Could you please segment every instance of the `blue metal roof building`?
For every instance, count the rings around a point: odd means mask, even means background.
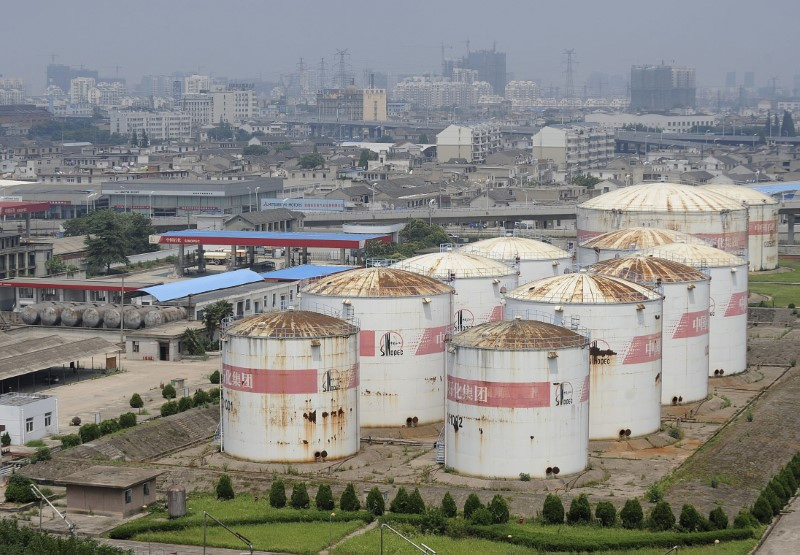
[[[230,288],[265,280],[261,275],[249,269],[244,269],[178,281],[166,284],[143,288],[138,290],[154,297],[158,302],[164,302],[218,290]]]
[[[337,273],[338,273],[356,268],[353,266],[312,265],[302,265],[260,274],[265,280],[288,281],[294,281],[318,278]]]

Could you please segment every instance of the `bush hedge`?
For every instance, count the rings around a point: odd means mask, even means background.
[[[637,529],[642,528],[644,520],[644,514],[640,502],[636,498],[627,500],[620,513],[620,519],[623,527],[627,529]]]
[[[406,514],[409,512],[408,507],[409,501],[409,497],[407,492],[404,487],[401,486],[398,490],[394,498],[390,503],[390,507],[389,510],[393,513],[402,514]]]
[[[457,516],[457,505],[448,490],[443,497],[441,505],[441,509],[444,515],[448,518],[453,518]]]
[[[581,494],[577,497],[572,499],[569,510],[567,514],[567,522],[570,524],[587,524],[591,522],[592,517],[590,503],[586,494]]]
[[[269,498],[269,506],[276,508],[281,508],[285,507],[287,501],[284,482],[281,480],[276,480],[271,483]]]
[[[309,508],[310,504],[309,496],[306,487],[304,483],[295,483],[293,487],[290,502],[291,507],[297,509],[304,509]]]
[[[321,484],[318,489],[315,499],[315,505],[318,510],[327,511],[333,510],[335,507],[335,503],[330,486],[327,484]]]
[[[542,517],[544,524],[562,524],[564,521],[564,509],[563,504],[560,498],[553,494],[548,494],[543,504]]]
[[[385,502],[383,496],[377,487],[373,487],[368,494],[366,502],[366,509],[375,516],[381,516],[385,511]]]
[[[476,494],[472,493],[467,497],[464,506],[464,511],[463,509],[465,519],[470,519],[474,511],[483,506],[479,498]]]
[[[600,501],[595,508],[595,517],[603,527],[613,527],[616,523],[616,508],[611,502],[605,501]]]
[[[340,501],[340,509],[344,511],[351,511],[353,512],[361,510],[361,504],[356,493],[353,483],[349,483],[343,492]]]

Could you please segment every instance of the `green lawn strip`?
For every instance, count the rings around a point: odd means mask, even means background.
[[[507,537],[504,542],[475,538],[464,538],[456,539],[445,536],[422,534],[416,534],[412,532],[410,538],[417,544],[423,543],[440,553],[451,555],[498,555],[532,553],[531,547],[509,544]],[[727,541],[721,539],[719,545],[715,546],[712,539],[710,545],[684,547],[679,552],[694,555],[747,555],[756,544],[758,540],[752,539]],[[371,555],[380,551],[380,530],[376,529],[345,541],[334,550],[334,555]],[[412,552],[413,548],[406,542],[389,531],[384,529],[384,554],[389,555],[402,555]],[[628,555],[664,555],[664,547],[652,547],[643,549],[625,550]],[[574,527],[563,526],[560,533],[568,538]],[[619,549],[603,551],[594,551],[599,555],[607,555],[619,553]],[[408,529],[404,527],[402,531],[407,536]],[[603,529],[589,528],[602,533]]]
[[[788,259],[781,258],[779,261],[779,267],[789,268],[793,271],[786,272],[764,273],[749,273],[749,283],[760,282],[800,282],[800,260]]]
[[[365,524],[361,521],[350,521],[334,522],[302,522],[232,526],[234,530],[250,540],[256,550],[304,554],[316,554],[330,544],[353,532]],[[177,531],[141,532],[132,537],[135,541],[189,545],[203,545],[203,526],[194,526]],[[227,548],[243,550],[244,544],[220,526],[210,523],[206,531],[207,545],[212,547]]]
[[[170,520],[164,510],[155,511],[150,514],[117,527],[108,532],[107,536],[114,539],[129,539],[135,535],[144,532],[172,532],[191,527],[202,526],[204,510],[226,524],[242,526],[269,523],[318,522],[329,522],[332,512],[336,514],[333,521],[359,521],[363,523],[372,521],[372,516],[366,511],[355,512],[333,511],[318,511],[314,509],[301,510],[288,508],[277,509],[270,506],[265,498],[259,498],[258,502],[251,495],[240,495],[232,500],[222,501],[211,495],[196,495],[187,499],[187,512],[186,516]]]
[[[767,307],[786,308],[791,302],[800,307],[800,285],[790,284],[760,283],[751,283],[749,289],[752,293],[756,293],[770,296],[772,300],[764,302]]]
[[[732,529],[690,533],[673,531],[665,532],[651,532],[643,530],[629,530],[621,528],[602,528],[594,526],[554,526],[508,524],[491,526],[469,526],[465,529],[471,536],[496,541],[507,541],[515,544],[546,551],[593,551],[631,549],[650,547],[665,547],[713,544],[715,540],[728,541],[750,539],[755,537],[756,531],[749,529]]]

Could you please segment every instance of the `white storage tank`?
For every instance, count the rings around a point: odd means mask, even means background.
[[[582,244],[603,233],[635,226],[665,228],[692,234],[725,251],[739,254],[747,248],[748,217],[747,210],[739,202],[714,192],[687,185],[668,183],[649,183],[622,188],[599,196],[577,206],[577,225],[578,243]]]
[[[568,252],[553,245],[540,241],[522,237],[506,236],[482,240],[462,246],[460,252],[477,254],[492,259],[498,260],[519,270],[519,283],[522,284],[546,277],[562,274],[572,268],[572,255]]]
[[[623,279],[580,271],[523,285],[506,295],[507,316],[550,320],[567,327],[585,326],[592,336],[589,352],[591,395],[589,433],[590,439],[608,439],[649,434],[660,429],[662,326],[662,297],[653,290]]]
[[[507,321],[485,323],[455,335],[448,349],[447,416],[445,446],[445,464],[464,474],[490,478],[517,479],[522,472],[538,478],[558,474],[571,474],[585,470],[588,460],[589,388],[588,338],[574,331],[544,322],[515,319]]]
[[[444,414],[444,346],[451,324],[453,289],[436,279],[392,268],[372,267],[344,272],[322,278],[304,288],[299,295],[301,309],[336,311],[352,314],[360,320],[360,342],[361,386],[360,422],[363,427],[399,427],[442,421]]]
[[[651,256],[636,255],[628,257],[601,261],[587,268],[592,271],[633,281],[653,288],[663,295],[662,352],[662,404],[679,404],[697,401],[705,398],[708,391],[709,332],[710,281],[708,275],[689,266],[673,261]]]
[[[778,241],[777,232],[779,204],[775,199],[752,188],[737,185],[712,184],[701,186],[702,189],[714,192],[733,199],[746,205],[749,219],[748,232],[748,256],[750,271],[772,270],[778,267]]]
[[[518,274],[517,270],[499,261],[474,254],[464,253],[446,249],[441,252],[417,256],[396,263],[392,267],[431,277],[449,284],[455,291],[453,306],[453,324],[455,332],[462,331],[474,325],[503,319],[503,294],[518,286]]]
[[[745,259],[706,245],[690,245],[675,243],[644,250],[642,254],[673,260],[700,270],[710,276],[709,343],[709,376],[729,375],[744,372],[747,368],[748,263]]]
[[[599,261],[631,255],[648,248],[660,245],[678,242],[689,244],[707,244],[705,241],[692,235],[674,230],[648,227],[632,227],[613,231],[610,231],[594,237],[579,245],[577,249],[577,261],[580,266],[586,266]]]
[[[224,331],[222,353],[221,433],[222,450],[235,457],[258,462],[310,462],[321,459],[336,459],[349,456],[359,451],[358,390],[359,376],[358,353],[358,328],[349,322],[320,313],[288,310],[257,315],[234,323]]]

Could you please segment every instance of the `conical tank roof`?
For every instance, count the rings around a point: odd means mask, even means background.
[[[690,244],[705,244],[702,239],[686,233],[667,229],[646,227],[630,227],[601,234],[587,241],[580,246],[584,247],[609,250],[641,250],[660,245],[679,242]]]
[[[443,294],[452,292],[452,288],[437,279],[416,273],[395,268],[377,267],[350,270],[322,278],[306,286],[301,292],[311,294],[342,297],[393,297],[435,295]]]
[[[627,212],[713,212],[725,210],[743,210],[741,203],[728,197],[695,186],[671,183],[651,183],[631,186],[618,189],[589,200],[579,205],[580,209],[613,210]]]
[[[516,270],[501,262],[474,254],[450,251],[426,254],[403,260],[390,267],[405,270],[440,279],[449,279],[452,275],[456,278],[499,277],[512,275],[516,274]]]
[[[676,283],[709,280],[708,276],[702,272],[690,266],[671,260],[651,256],[635,255],[621,258],[616,258],[598,262],[590,266],[586,269],[603,275],[618,277],[638,283],[654,284],[659,281],[666,283],[674,282]]]
[[[705,267],[722,267],[747,265],[747,261],[743,258],[714,247],[703,244],[696,244],[672,243],[653,247],[639,253],[644,256],[650,256],[679,262],[696,268]]]
[[[562,303],[581,304],[611,304],[649,301],[659,299],[660,295],[654,291],[636,283],[617,277],[602,275],[582,271],[573,273],[544,278],[518,287],[506,294],[506,298],[527,301],[558,304]]]
[[[489,322],[472,327],[455,335],[452,339],[452,344],[456,346],[482,349],[505,350],[538,350],[585,346],[589,342],[588,338],[569,329],[548,323],[532,320],[515,319],[509,320]]]
[[[755,189],[746,186],[725,184],[709,184],[700,186],[701,189],[713,192],[736,200],[744,203],[749,206],[764,205],[773,205],[779,203],[773,198]]]
[[[549,260],[571,258],[570,253],[552,245],[544,242],[522,237],[507,236],[487,239],[464,245],[459,251],[463,253],[472,253],[494,259],[514,261],[518,256],[520,260]]]
[[[227,335],[266,338],[317,338],[343,336],[349,336],[359,332],[357,327],[343,320],[321,313],[306,311],[289,310],[275,311],[253,316],[234,323],[224,331]]]

